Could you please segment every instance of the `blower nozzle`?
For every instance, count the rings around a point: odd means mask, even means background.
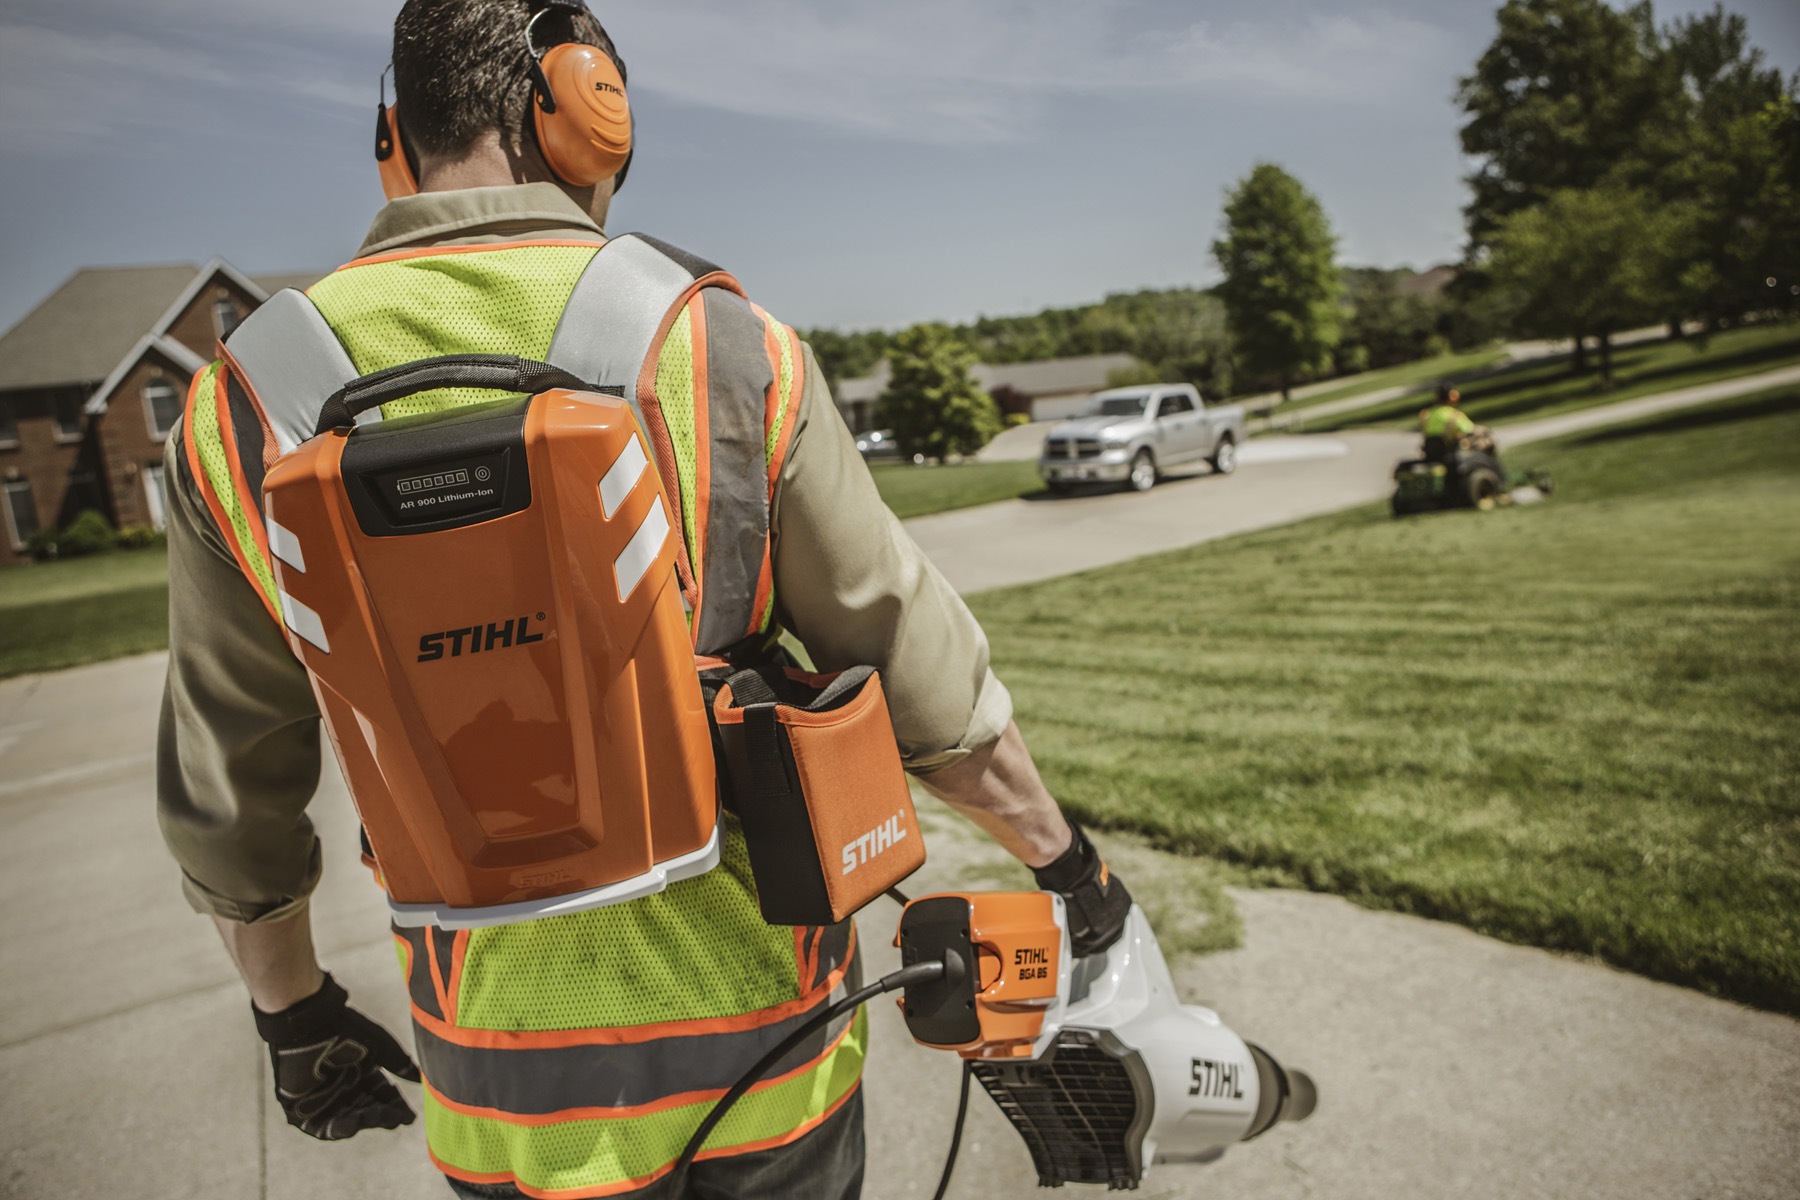
[[[920,989],[909,988],[902,1005],[911,1033],[920,1043],[956,1050],[970,1062],[972,1074],[1026,1141],[1043,1187],[1079,1181],[1133,1190],[1153,1163],[1212,1161],[1234,1142],[1252,1140],[1279,1122],[1305,1120],[1317,1106],[1317,1088],[1307,1073],[1285,1068],[1263,1048],[1242,1041],[1210,1009],[1180,1004],[1163,957],[1141,909],[1133,907],[1122,938],[1104,954],[1071,962],[1061,899],[1049,892],[947,894],[915,900],[902,917],[899,939],[904,963],[937,961],[953,950],[967,955],[976,968],[957,981],[939,977]]]

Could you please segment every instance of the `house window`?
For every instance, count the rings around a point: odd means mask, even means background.
[[[4,484],[4,509],[10,535],[14,549],[23,549],[27,541],[40,527],[30,481],[14,481]]]
[[[180,393],[166,377],[154,374],[144,385],[142,395],[152,439],[160,441],[165,438],[181,414],[183,406]]]
[[[58,438],[63,441],[78,440],[82,434],[82,412],[86,398],[84,388],[67,388],[57,391],[54,397],[54,417]]]
[[[10,401],[0,400],[0,448],[10,448],[18,446],[19,438],[16,414]]]
[[[167,496],[164,481],[164,468],[163,463],[157,462],[144,465],[142,476],[150,522],[154,529],[161,531],[165,529]]]
[[[239,322],[240,316],[237,304],[227,291],[219,290],[213,302],[212,309],[216,333],[219,338],[224,338],[231,333]]]

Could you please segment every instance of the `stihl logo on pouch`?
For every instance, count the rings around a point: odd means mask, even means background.
[[[522,616],[514,620],[473,626],[420,635],[417,662],[435,661],[446,657],[446,646],[449,657],[455,657],[543,641],[543,632],[530,632],[531,616]],[[534,619],[541,625],[546,617],[539,612]]]
[[[1243,1099],[1240,1071],[1241,1065],[1234,1063],[1222,1063],[1210,1060],[1196,1058],[1191,1060],[1191,1074],[1192,1082],[1187,1094],[1212,1098]]]
[[[899,813],[885,821],[875,829],[844,845],[841,852],[843,866],[841,874],[847,875],[887,849],[907,837],[903,813]]]

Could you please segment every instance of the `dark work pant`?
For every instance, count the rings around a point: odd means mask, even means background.
[[[686,1187],[679,1200],[789,1200],[803,1196],[809,1200],[859,1200],[864,1174],[865,1147],[860,1083],[852,1096],[826,1121],[788,1145],[731,1157],[697,1161],[690,1169]],[[448,1179],[451,1189],[464,1200],[520,1200],[525,1195],[511,1185],[476,1185]],[[615,1200],[675,1200],[666,1178],[643,1189],[618,1194]]]

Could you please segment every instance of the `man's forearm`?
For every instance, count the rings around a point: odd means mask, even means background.
[[[298,915],[287,920],[246,924],[215,916],[213,920],[258,1009],[266,1013],[277,1013],[317,993],[324,982],[323,973],[317,962],[313,944],[309,909],[303,908]]]
[[[1009,723],[1001,737],[950,766],[919,779],[927,790],[969,818],[1027,866],[1041,867],[1050,863],[1071,846],[1072,832],[1055,801],[1044,786],[1016,723]]]

